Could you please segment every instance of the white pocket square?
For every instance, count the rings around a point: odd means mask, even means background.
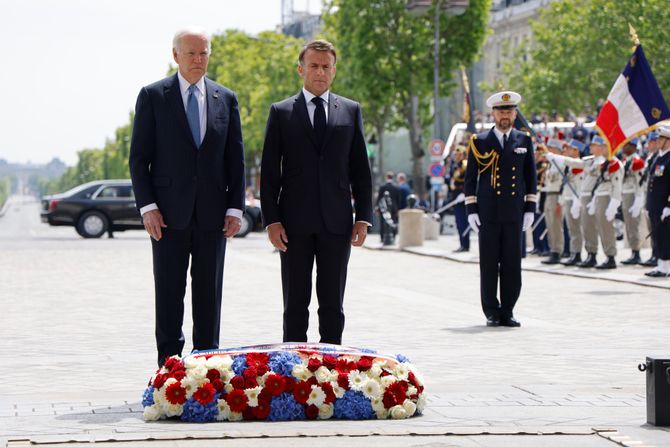
[[[518,154],[523,154],[527,153],[527,148],[523,147],[519,147],[514,149],[514,152]]]

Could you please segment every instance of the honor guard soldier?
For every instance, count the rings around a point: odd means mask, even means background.
[[[545,220],[547,228],[547,236],[550,249],[550,254],[548,259],[542,261],[543,264],[559,264],[564,245],[563,220],[563,213],[559,201],[563,181],[563,177],[562,173],[564,168],[549,160],[549,165],[545,171],[543,193],[545,195],[544,210]],[[547,144],[548,154],[552,154],[561,155],[562,147],[562,142],[559,140],[550,140],[551,144]]]
[[[480,278],[481,304],[487,319],[486,326],[498,326],[519,327],[520,323],[514,318],[513,310],[521,290],[521,255],[522,233],[532,225],[537,200],[536,171],[532,141],[528,135],[513,128],[513,124],[517,115],[516,107],[522,98],[519,94],[511,91],[502,91],[487,98],[487,106],[491,108],[496,127],[472,136],[469,143],[465,182],[465,202],[470,226],[479,236]],[[500,301],[498,297],[498,275],[500,275]]]
[[[641,215],[641,211],[644,205],[644,200],[643,189],[641,183],[644,165],[644,161],[637,153],[637,149],[638,139],[636,138],[624,144],[622,161],[623,165],[622,208],[627,239],[632,251],[632,255],[621,263],[625,265],[635,265],[642,262],[639,252],[642,242],[640,231]]]
[[[651,277],[670,277],[670,271],[670,126],[659,127],[658,154],[650,167],[649,173],[646,205],[652,225],[652,233],[656,244],[657,265],[655,269],[644,274]]]
[[[451,197],[461,200],[464,196],[465,173],[467,165],[467,150],[466,146],[458,144],[455,149],[454,162],[454,169],[449,186],[451,191]],[[459,236],[460,246],[453,252],[468,252],[470,247],[469,231],[467,231],[468,222],[466,209],[463,201],[459,201],[454,206],[454,215]]]
[[[644,192],[645,198],[648,190],[649,180],[649,172],[658,154],[658,146],[659,136],[657,131],[652,131],[647,136],[647,154],[645,160],[645,167],[640,182]],[[650,267],[657,267],[656,243],[652,229],[649,213],[645,206],[644,214],[647,228],[647,232],[650,236],[651,241],[652,253],[649,259],[640,263],[640,265]]]
[[[591,150],[596,157],[594,162],[597,167],[598,175],[592,191],[592,198],[587,207],[588,214],[595,216],[596,224],[604,252],[607,257],[606,261],[596,266],[597,269],[616,269],[615,257],[617,252],[616,245],[616,236],[614,226],[614,219],[621,201],[621,196],[623,177],[623,170],[621,162],[615,157],[607,160],[607,145],[591,142]]]

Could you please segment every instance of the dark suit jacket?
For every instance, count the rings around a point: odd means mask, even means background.
[[[129,166],[138,209],[155,202],[163,216],[167,226],[174,229],[186,229],[194,215],[199,228],[205,230],[219,230],[223,228],[227,208],[244,209],[244,158],[240,119],[237,99],[233,91],[205,78],[207,113],[207,128],[199,150],[190,131],[180,91],[177,74],[142,88],[137,99],[129,162]]]
[[[492,165],[480,174],[481,167],[478,163],[472,150],[468,150],[468,159],[465,176],[465,201],[468,214],[478,213],[481,221],[493,223],[506,222],[521,222],[524,212],[534,212],[537,200],[537,180],[532,141],[530,137],[522,132],[512,129],[506,148],[502,148],[493,130],[473,135],[473,143],[480,154],[484,155],[493,151],[499,154],[497,166]],[[496,176],[496,187],[492,186],[492,175]]]
[[[385,192],[389,192],[389,195],[392,203],[389,210],[394,217],[394,220],[397,219],[397,213],[399,208],[400,198],[400,190],[396,185],[391,182],[388,182],[380,186],[377,197],[377,205],[383,198]]]
[[[327,128],[323,144],[320,148],[309,119],[304,95],[301,93],[271,106],[266,130],[261,169],[261,204],[264,225],[281,222],[289,234],[308,234],[320,231],[322,222],[327,231],[336,234],[346,234],[352,231],[352,195],[355,202],[355,220],[372,222],[372,192],[371,173],[367,155],[360,104],[330,92]]]

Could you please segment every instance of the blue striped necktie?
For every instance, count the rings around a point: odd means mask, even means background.
[[[188,91],[189,92],[187,102],[187,118],[194,141],[197,147],[199,148],[201,143],[199,110],[198,103],[196,95],[197,88],[195,84],[189,86]]]

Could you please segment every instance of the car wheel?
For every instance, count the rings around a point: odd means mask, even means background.
[[[79,219],[77,226],[77,231],[83,238],[98,238],[107,232],[108,224],[108,219],[103,213],[96,211],[86,211]]]
[[[246,214],[245,213],[242,217],[240,231],[234,236],[237,237],[242,238],[246,236],[253,229],[254,225],[253,218],[250,216]]]

